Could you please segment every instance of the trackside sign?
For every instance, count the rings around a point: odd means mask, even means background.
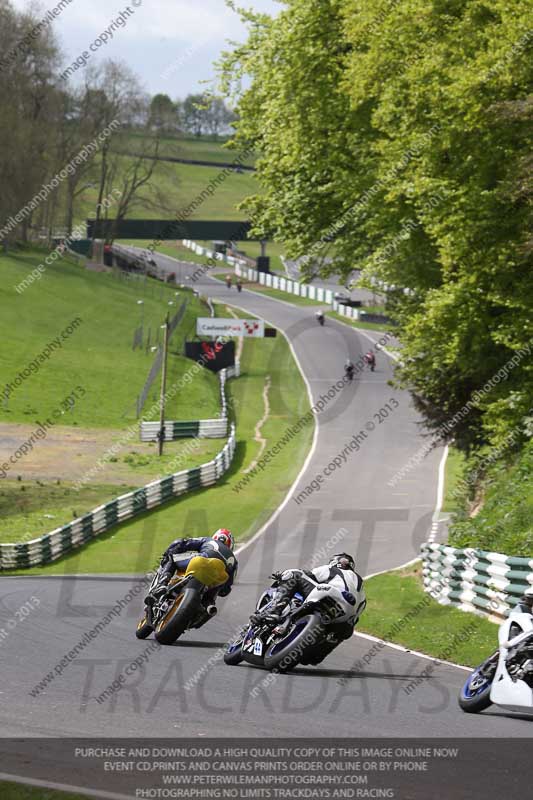
[[[224,318],[197,318],[197,335],[215,337],[219,336],[234,337],[244,337],[263,338],[265,334],[264,321],[252,319],[248,320],[244,319]]]

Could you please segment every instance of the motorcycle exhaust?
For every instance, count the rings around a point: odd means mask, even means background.
[[[218,611],[217,607],[214,605],[208,605],[206,609],[207,614],[211,617],[216,615]]]

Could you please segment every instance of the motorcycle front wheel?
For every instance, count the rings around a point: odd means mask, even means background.
[[[229,644],[225,652],[223,657],[225,664],[230,665],[238,665],[243,659],[242,646],[243,642],[242,638]]]
[[[458,700],[460,708],[467,713],[478,713],[486,709],[492,704],[490,698],[490,693],[497,666],[499,656],[499,652],[497,651],[473,671],[468,677],[460,692]]]
[[[152,633],[153,627],[149,624],[147,620],[147,616],[146,611],[141,618],[137,626],[136,631],[136,637],[139,639],[144,639],[148,637]]]
[[[280,671],[285,672],[295,667],[305,656],[306,652],[312,649],[324,637],[324,628],[319,617],[313,613],[297,619],[284,637],[268,647],[264,656],[264,664],[266,668],[271,670],[275,668]]]

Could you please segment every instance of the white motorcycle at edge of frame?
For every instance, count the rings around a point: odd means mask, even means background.
[[[523,596],[500,627],[498,633],[499,648],[469,675],[459,695],[459,705],[467,713],[477,713],[484,710],[493,704],[509,710],[533,714],[533,586],[525,591]]]

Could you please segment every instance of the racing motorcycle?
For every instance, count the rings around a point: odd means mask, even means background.
[[[513,711],[533,711],[533,586],[527,590],[501,626],[498,633],[499,647],[493,654],[470,674],[459,695],[459,705],[465,712],[477,713],[494,704]]]
[[[281,612],[281,622],[277,623],[262,618],[253,623],[254,615],[235,640],[228,645],[223,659],[227,665],[236,665],[243,661],[279,672],[287,672],[298,665],[317,665],[339,644],[333,624],[344,622],[355,623],[366,601],[356,608],[356,598],[350,592],[342,591],[329,584],[318,584],[306,598],[296,591]],[[274,572],[274,584],[262,594],[256,605],[256,612],[268,614],[268,610],[276,604],[280,576]],[[324,644],[330,649],[325,652]]]
[[[197,556],[191,559],[185,572],[179,571],[171,578],[165,592],[155,600],[153,607],[145,606],[144,614],[137,625],[136,636],[140,639],[146,639],[154,630],[156,640],[161,644],[172,644],[188,629],[199,628],[216,613],[216,608],[211,606],[211,614],[206,607],[206,594],[208,589],[222,585],[229,579],[223,561],[217,558],[208,558]],[[150,594],[157,587],[160,576],[156,573],[150,586]]]

